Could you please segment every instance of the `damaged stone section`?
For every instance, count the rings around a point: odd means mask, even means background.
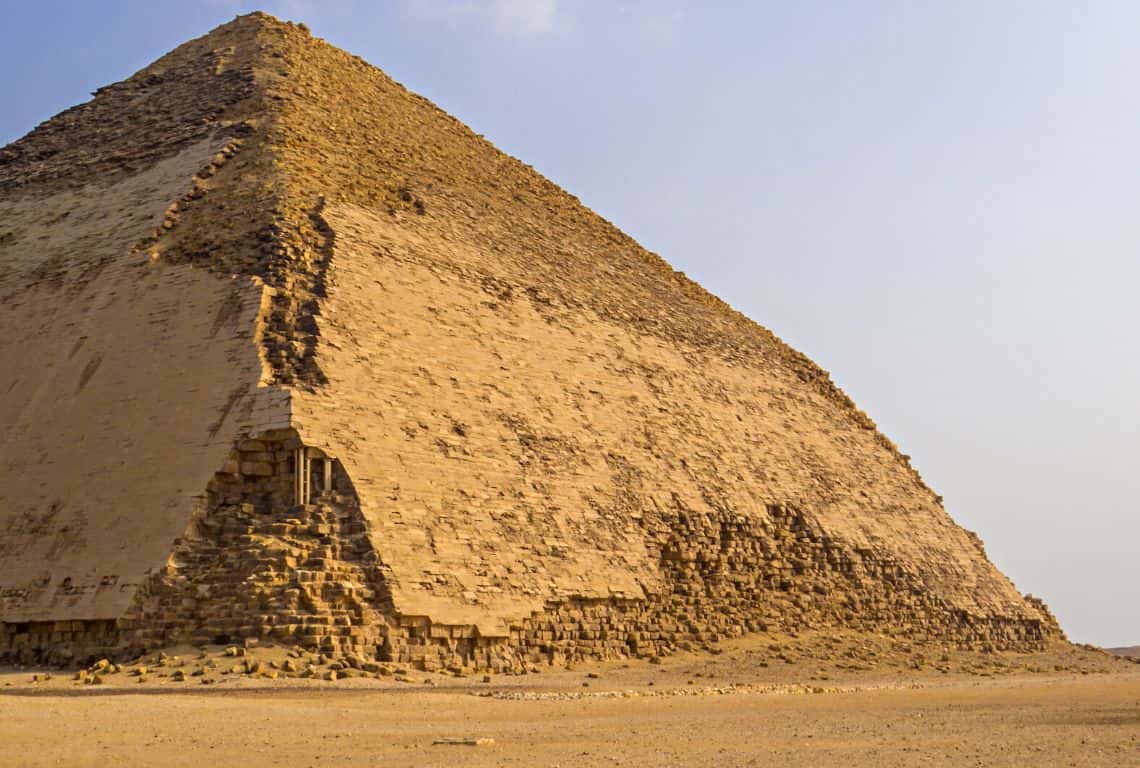
[[[25,622],[0,622],[0,662],[25,664],[42,663],[65,665],[79,664],[121,650],[122,634],[116,620],[96,620],[33,621]]]
[[[647,521],[670,591],[644,599],[576,599],[548,602],[545,609],[515,624],[506,638],[481,638],[476,628],[436,625],[425,617],[398,617],[401,642],[392,644],[398,660],[429,669],[470,666],[505,671],[528,665],[666,655],[675,651],[705,648],[721,640],[764,631],[792,632],[823,629],[879,633],[977,650],[1042,651],[1050,641],[1065,638],[1058,624],[1039,599],[1025,598],[1041,617],[979,617],[949,606],[931,595],[914,570],[868,550],[855,550],[831,539],[803,513],[786,506],[770,505],[766,521],[726,512],[711,516],[678,508]]]
[[[207,491],[203,510],[176,546],[164,569],[141,590],[129,619],[136,643],[152,648],[181,643],[227,643],[255,637],[339,655],[374,655],[385,646],[391,602],[384,586],[383,568],[369,540],[355,491],[339,462],[315,448],[304,446],[294,430],[283,430],[240,442],[222,471],[216,474]]]
[[[715,640],[752,631],[836,628],[903,635],[919,640],[950,642],[965,648],[1039,648],[1048,638],[1060,636],[1060,628],[1049,614],[1000,617],[976,617],[943,601],[925,584],[918,568],[870,548],[856,548],[832,537],[806,513],[790,505],[768,505],[766,516],[756,518],[724,511],[711,514],[695,513],[678,504],[658,521],[662,567],[673,587],[672,594],[662,599],[658,622],[672,618],[699,640]]]
[[[0,623],[0,660],[67,664],[102,656],[125,657],[145,650],[182,643],[227,643],[257,637],[337,655],[374,657],[385,652],[391,601],[384,587],[382,568],[368,537],[354,489],[338,460],[303,444],[294,430],[281,430],[237,442],[224,466],[213,477],[185,534],[174,542],[168,562],[141,587],[127,613],[120,618],[83,621]]]

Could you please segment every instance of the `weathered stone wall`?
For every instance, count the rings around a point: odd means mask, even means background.
[[[793,632],[811,629],[882,633],[910,639],[979,650],[1037,650],[1064,635],[1047,609],[1033,598],[1043,618],[1031,620],[968,614],[924,590],[913,567],[838,545],[800,512],[774,506],[768,522],[758,524],[738,515],[680,515],[664,522],[659,552],[669,591],[640,600],[575,599],[552,601],[542,610],[511,626],[509,639],[481,637],[475,627],[438,626],[426,618],[404,617],[398,621],[402,641],[395,659],[431,668],[472,665],[500,670],[531,663],[562,663],[580,660],[664,655],[679,649],[692,650],[750,632]]]
[[[47,663],[67,666],[86,663],[90,660],[123,652],[122,634],[116,620],[63,620],[56,621],[0,622],[0,663]]]
[[[294,450],[302,444],[293,430],[283,430],[240,441],[223,470],[210,483],[202,510],[175,548],[165,568],[141,590],[126,620],[136,644],[152,647],[181,643],[227,643],[249,637],[264,638],[337,654],[375,655],[386,627],[383,611],[391,609],[350,481],[338,463],[332,475],[333,488],[315,490],[310,504],[294,504]]]

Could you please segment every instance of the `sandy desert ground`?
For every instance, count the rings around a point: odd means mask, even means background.
[[[245,661],[255,659],[265,671],[280,667],[288,649],[261,648],[240,659],[225,655],[225,649],[188,649],[187,657],[138,660],[92,686],[75,680],[73,673],[9,668],[0,673],[0,765],[7,766],[395,766],[844,766],[1140,766],[1140,665],[1095,651],[1064,646],[1040,655],[946,653],[927,663],[911,647],[882,638],[794,638],[758,637],[725,645],[718,655],[682,655],[661,660],[591,665],[512,677],[455,676],[398,669],[332,681],[247,674]],[[452,740],[494,740],[483,744],[445,743]]]

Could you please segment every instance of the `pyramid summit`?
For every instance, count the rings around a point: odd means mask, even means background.
[[[0,431],[0,656],[61,661],[175,645],[262,639],[431,667],[457,665],[507,669],[543,660],[655,655],[752,632],[828,628],[893,634],[969,647],[1032,649],[1064,636],[1042,602],[1023,596],[988,560],[979,539],[955,524],[901,453],[816,365],[673,269],[543,177],[368,64],[309,35],[305,28],[255,13],[222,25],[0,150]]]

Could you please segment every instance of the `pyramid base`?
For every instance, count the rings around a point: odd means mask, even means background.
[[[830,537],[807,514],[790,507],[770,504],[763,518],[677,508],[646,518],[646,539],[654,547],[668,591],[645,599],[574,597],[547,601],[543,610],[510,622],[498,636],[488,636],[473,624],[445,624],[424,616],[402,614],[392,599],[391,574],[376,552],[356,491],[340,463],[303,444],[295,430],[280,430],[237,442],[227,463],[208,485],[204,502],[162,569],[141,588],[125,616],[83,621],[0,622],[0,661],[73,665],[104,657],[121,659],[173,645],[240,644],[251,638],[338,657],[402,663],[426,670],[455,669],[515,671],[532,666],[667,655],[677,650],[696,650],[752,632],[792,633],[809,629],[876,633],[974,650],[1038,651],[1064,635],[1043,603],[1029,597],[1016,616],[974,615],[932,595],[916,574],[878,552],[854,549]]]

